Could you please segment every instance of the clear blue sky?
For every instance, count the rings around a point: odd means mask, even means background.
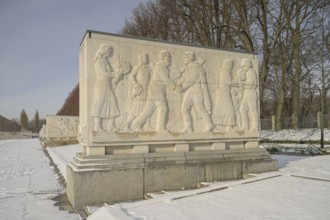
[[[19,117],[21,110],[25,109],[30,120],[34,117],[35,111],[38,110],[40,117],[44,118],[47,115],[55,115],[61,107],[68,95],[79,81],[79,46],[86,29],[114,33],[119,33],[123,26],[126,19],[130,18],[132,10],[145,0],[0,0],[0,115],[10,119]]]

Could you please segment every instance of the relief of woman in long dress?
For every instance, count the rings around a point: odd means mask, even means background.
[[[134,67],[131,74],[130,75],[130,80],[132,80],[133,84],[132,91],[132,95],[133,97],[131,105],[129,106],[129,110],[127,119],[124,124],[124,130],[131,130],[130,125],[133,120],[138,116],[139,116],[144,109],[145,108],[148,95],[148,89],[152,72],[152,71],[149,65],[149,58],[148,54],[141,54],[143,55],[138,55],[139,60],[139,64]],[[150,127],[150,126],[149,118],[145,125]]]
[[[232,59],[225,59],[221,69],[219,83],[216,98],[216,102],[217,104],[213,114],[213,122],[216,127],[215,132],[224,133],[232,130],[235,124],[235,114],[231,94],[232,79],[231,78],[233,68],[233,64],[234,64]]]
[[[91,109],[91,116],[94,117],[94,131],[103,131],[102,123],[103,119],[109,120],[108,126],[108,130],[113,131],[117,130],[115,123],[115,118],[119,116],[120,112],[117,103],[116,97],[113,88],[114,86],[112,80],[116,75],[112,68],[108,58],[112,55],[111,54],[112,47],[107,44],[101,44],[96,54],[95,59],[95,68],[96,78],[94,86],[94,92],[93,101]]]

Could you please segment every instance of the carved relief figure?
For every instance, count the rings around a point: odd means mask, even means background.
[[[171,65],[171,61],[170,52],[164,50],[159,53],[159,61],[155,65],[152,78],[149,87],[147,102],[145,107],[141,115],[134,120],[131,126],[133,130],[140,130],[146,123],[148,119],[152,116],[153,112],[157,109],[157,122],[156,129],[158,132],[167,131],[166,126],[166,118],[168,113],[167,98],[167,92],[166,94],[167,87],[172,87],[173,90],[175,86],[173,81],[169,77],[170,72],[169,67]]]
[[[242,122],[240,108],[242,103],[243,93],[243,89],[244,89],[240,78],[238,70],[235,74],[233,74],[231,91],[231,95],[233,103],[234,110],[235,116],[235,126],[234,126],[236,130],[242,130]]]
[[[108,130],[113,131],[118,130],[115,125],[115,118],[120,115],[115,94],[113,88],[114,86],[112,80],[119,75],[123,73],[119,72],[116,75],[113,70],[109,61],[109,57],[111,56],[111,51],[112,47],[107,44],[101,44],[96,54],[95,59],[95,68],[96,78],[94,88],[94,94],[92,106],[90,115],[94,118],[94,130],[99,131],[103,130],[102,123],[103,119],[109,119]]]
[[[127,118],[125,122],[124,123],[124,130],[130,130],[130,125],[132,121],[142,113],[146,105],[147,101],[148,94],[148,90],[151,74],[152,76],[152,71],[150,67],[149,66],[149,56],[146,54],[141,54],[143,55],[138,55],[139,60],[139,64],[134,67],[131,74],[130,73],[129,79],[133,82],[132,93],[133,99],[131,105],[130,105],[128,110],[129,110]],[[148,118],[145,125],[150,126]]]
[[[217,106],[214,111],[213,116],[213,122],[216,126],[215,132],[231,131],[235,123],[235,115],[233,103],[231,96],[232,77],[233,63],[233,59],[225,59],[222,66],[219,79],[219,83],[216,96]]]
[[[181,76],[178,81],[176,86],[175,91],[180,92],[184,92],[182,107],[182,111],[185,128],[181,131],[184,133],[193,131],[192,125],[191,112],[191,108],[194,106],[195,111],[198,118],[202,118],[205,124],[204,131],[212,131],[214,127],[210,116],[212,108],[207,86],[205,76],[205,71],[200,63],[195,61],[195,54],[191,52],[186,52],[184,58],[185,62],[185,66],[180,70]]]
[[[250,59],[244,58],[241,62],[241,67],[238,71],[238,75],[240,79],[240,83],[242,84],[243,92],[242,100],[240,108],[241,117],[242,121],[242,125],[241,130],[258,131],[258,95],[257,91],[258,87],[258,80],[257,75],[253,68],[252,63]]]

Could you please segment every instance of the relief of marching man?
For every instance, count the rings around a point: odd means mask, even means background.
[[[175,91],[184,93],[184,97],[182,103],[182,113],[184,121],[184,127],[182,133],[193,132],[191,113],[192,107],[194,107],[198,117],[202,119],[205,125],[204,132],[209,132],[213,130],[213,125],[212,120],[210,116],[212,109],[211,101],[209,95],[208,88],[205,77],[205,71],[201,64],[195,61],[195,54],[189,51],[190,52],[185,52],[184,61],[185,59],[185,65],[180,71],[182,74],[176,86]]]
[[[177,107],[180,120],[177,122],[176,133],[205,132],[221,133],[239,131],[255,131],[259,130],[258,115],[258,77],[253,67],[250,59],[242,58],[240,68],[234,73],[234,59],[224,59],[218,73],[210,72],[218,78],[215,92],[210,91],[206,72],[203,66],[205,61],[196,61],[196,54],[187,50],[183,57],[184,64],[179,72],[179,78],[171,79],[171,54],[166,50],[159,51],[157,63],[151,64],[147,53],[140,53],[137,57],[138,62],[131,71],[131,64],[118,60],[114,71],[109,60],[113,53],[112,47],[108,44],[101,44],[96,53],[94,62],[95,74],[94,94],[90,114],[94,119],[94,131],[109,131],[138,132],[145,131],[172,132],[167,127],[171,110]],[[130,83],[128,97],[124,97],[120,92],[123,88],[117,88],[119,81],[125,77]],[[127,109],[120,109],[119,102],[130,100]],[[125,119],[115,120],[125,113]],[[105,120],[107,124],[107,129],[102,128]],[[180,103],[173,103],[173,100],[181,100]],[[194,110],[195,117],[191,116]],[[171,96],[181,97],[175,99]]]

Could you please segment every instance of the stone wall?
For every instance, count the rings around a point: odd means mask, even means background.
[[[78,143],[77,138],[77,134],[78,134],[77,130],[78,126],[79,118],[74,116],[47,116],[46,119],[46,123],[41,129],[39,133],[39,135],[42,145],[46,147],[49,146],[54,146],[72,144]]]

